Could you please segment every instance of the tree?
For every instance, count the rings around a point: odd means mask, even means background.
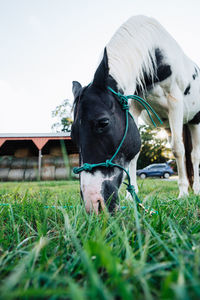
[[[70,132],[71,130],[72,121],[71,114],[72,107],[69,100],[67,99],[61,103],[61,104],[56,107],[54,111],[52,111],[52,116],[53,118],[57,118],[57,122],[54,123],[51,128],[55,131],[58,132]]]
[[[168,139],[164,138],[163,139],[159,138],[158,134],[161,129],[159,128],[154,128],[151,126],[146,125],[142,125],[139,129],[142,143],[141,150],[137,164],[137,168],[140,169],[145,167],[150,164],[155,163],[162,163],[167,161],[169,157],[166,157],[166,152],[169,150],[166,145],[167,145],[167,140]]]

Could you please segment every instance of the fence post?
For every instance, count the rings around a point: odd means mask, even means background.
[[[41,165],[42,151],[43,150],[39,149],[38,164],[38,180],[41,180]]]

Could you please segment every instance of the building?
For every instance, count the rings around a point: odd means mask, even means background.
[[[9,181],[40,180],[52,180],[67,179],[72,176],[72,168],[78,165],[79,161],[77,148],[73,143],[69,134],[67,133],[49,133],[39,134],[0,134],[0,181]]]

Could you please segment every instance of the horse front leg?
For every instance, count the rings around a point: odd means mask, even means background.
[[[194,172],[194,176],[193,189],[195,194],[200,194],[200,189],[199,172],[200,154],[200,124],[196,125],[192,125],[188,126],[190,127],[192,142],[192,149],[191,156],[193,167]]]
[[[178,180],[179,190],[179,198],[183,196],[188,195],[188,187],[189,185],[186,172],[185,161],[185,151],[183,141],[183,105],[182,96],[178,89],[173,93],[171,93],[168,97],[169,116],[169,121],[171,133],[171,144],[173,153],[176,159],[177,166],[179,178]]]
[[[131,160],[131,161],[129,165],[129,172],[131,183],[131,185],[133,185],[135,189],[136,193],[138,193],[137,176],[136,177],[137,162],[140,152]],[[134,116],[134,120],[138,128],[138,119],[141,113],[141,110],[133,101],[130,106],[130,111],[133,116]],[[128,199],[132,199],[132,198],[129,192],[127,192],[126,197]]]
[[[135,159],[132,159],[129,165],[129,172],[131,183],[134,187],[137,194],[138,192],[137,178],[136,174],[137,162],[140,152],[133,158]],[[129,197],[128,193],[127,192],[127,197]]]

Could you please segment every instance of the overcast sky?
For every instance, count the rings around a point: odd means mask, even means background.
[[[11,133],[50,132],[53,121],[50,113],[66,98],[73,100],[71,89],[71,82],[76,79],[84,85],[91,81],[101,52],[118,27],[132,15],[142,14],[154,17],[169,31],[182,47],[188,56],[200,65],[200,0],[169,0],[165,1],[157,0],[0,0],[0,133]]]

